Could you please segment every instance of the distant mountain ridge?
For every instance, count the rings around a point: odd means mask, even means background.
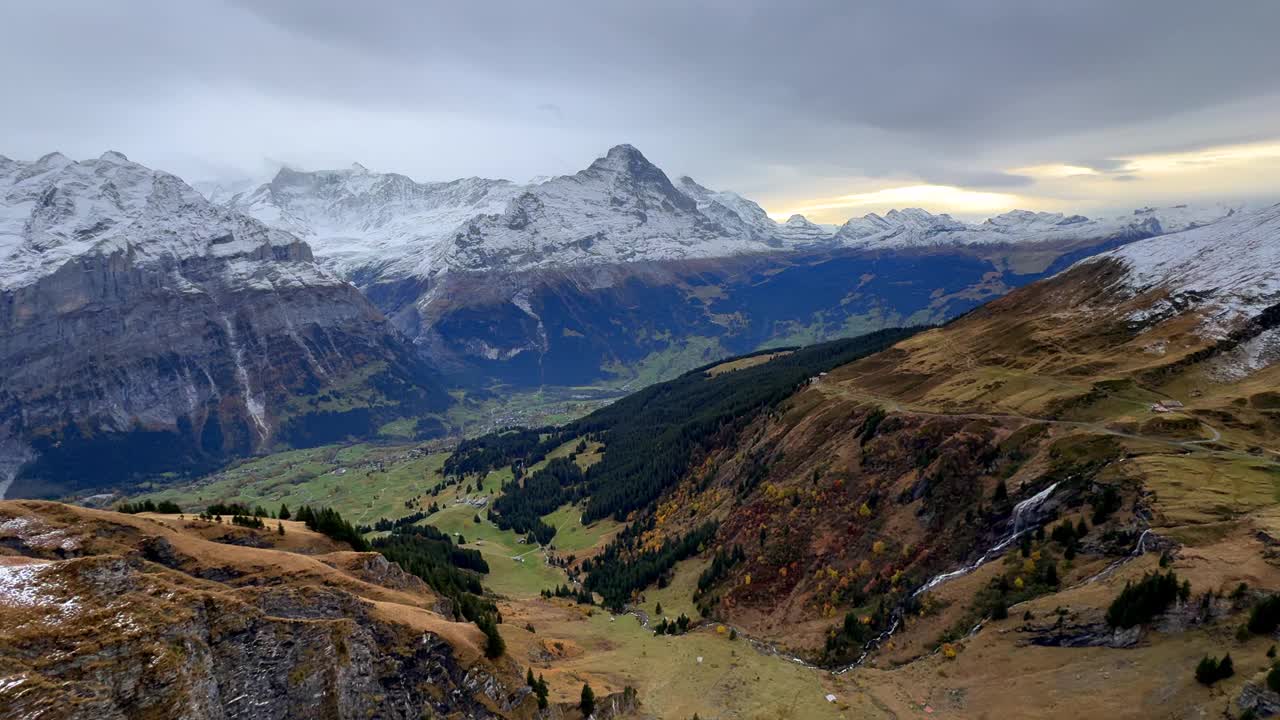
[[[1090,219],[1083,216],[1015,210],[974,225],[914,207],[852,218],[832,232],[797,215],[780,224],[756,203],[733,192],[711,190],[685,175],[674,182],[635,147],[618,144],[581,172],[520,185],[509,181],[475,178],[419,183],[403,175],[374,173],[357,164],[349,169],[306,172],[283,168],[271,182],[228,198],[221,186],[210,190],[226,204],[274,227],[289,230],[312,243],[319,257],[346,275],[387,279],[411,276],[427,278],[454,271],[522,271],[600,264],[716,258],[792,250],[835,249],[890,249],[959,245],[988,245],[1165,233],[1215,221],[1229,210],[1224,207],[1148,209],[1117,218]]]

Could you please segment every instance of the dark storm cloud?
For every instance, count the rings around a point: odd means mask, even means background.
[[[787,178],[894,177],[995,189],[1025,187],[1031,179],[1007,169],[1046,162],[1086,163],[1104,170],[1120,155],[1195,144],[1210,135],[1222,143],[1267,133],[1280,117],[1279,3],[1267,0],[1214,3],[1187,0],[1035,2],[1030,0],[766,2],[354,2],[331,0],[247,0],[227,3],[87,2],[6,3],[0,11],[7,39],[0,47],[0,92],[14,111],[0,116],[0,135],[20,145],[0,152],[28,157],[48,150],[37,143],[108,147],[123,133],[144,155],[240,166],[278,151],[292,162],[314,165],[343,157],[432,177],[484,172],[515,177],[574,169],[614,142],[633,142],[667,167],[750,192]]]

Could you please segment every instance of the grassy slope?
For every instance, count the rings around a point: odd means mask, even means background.
[[[509,628],[504,635],[517,657],[552,657],[531,662],[534,674],[544,674],[551,688],[551,700],[575,701],[583,681],[588,679],[597,693],[618,691],[629,684],[638,690],[645,717],[690,718],[696,713],[703,718],[812,718],[816,720],[880,716],[871,700],[857,693],[844,691],[828,673],[815,671],[757,651],[744,639],[733,641],[709,627],[678,637],[656,637],[631,616],[613,616],[598,610],[589,615],[580,608],[560,601],[537,601],[502,607]],[[543,651],[559,642],[566,650],[563,658]],[[836,692],[841,702],[827,703],[824,696]],[[524,630],[526,623],[534,625],[535,634]]]
[[[567,504],[552,513],[543,517],[544,521],[558,530],[552,543],[557,551],[562,555],[577,554],[606,544],[624,525],[612,519],[599,520],[588,526],[581,525],[581,507]]]

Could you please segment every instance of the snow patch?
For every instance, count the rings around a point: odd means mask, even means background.
[[[41,608],[56,612],[60,618],[70,617],[79,610],[79,602],[74,596],[66,597],[56,579],[49,577],[54,569],[53,563],[46,563],[0,566],[0,605],[19,608]]]
[[[1252,374],[1280,361],[1280,328],[1273,328],[1242,344],[1214,359],[1209,369],[1212,378],[1221,382],[1233,382],[1241,380]]]
[[[1202,336],[1219,340],[1263,310],[1280,301],[1280,204],[1256,211],[1236,213],[1220,222],[1186,231],[1143,240],[1083,261],[1089,263],[1112,260],[1121,262],[1127,271],[1119,283],[1121,289],[1132,296],[1159,290],[1166,297],[1147,308],[1130,313],[1129,320],[1146,324],[1176,313],[1195,312],[1200,316]],[[1262,347],[1258,346],[1255,351],[1263,357]]]
[[[51,528],[41,521],[25,516],[17,516],[0,523],[0,537],[16,537],[28,548],[43,550],[59,550],[65,552],[77,550],[80,546],[80,540],[68,534],[65,529]]]

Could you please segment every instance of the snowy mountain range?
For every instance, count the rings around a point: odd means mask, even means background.
[[[286,169],[261,187],[228,197],[221,187],[214,190],[224,203],[271,226],[291,232],[311,243],[320,259],[349,277],[374,278],[430,277],[453,271],[518,271],[646,261],[669,261],[824,248],[879,249],[1092,240],[1104,237],[1144,237],[1211,222],[1229,212],[1225,207],[1147,209],[1117,218],[1091,219],[1078,215],[1013,211],[975,225],[913,208],[854,218],[832,231],[797,215],[780,224],[756,203],[733,192],[710,190],[687,176],[673,182],[634,147],[620,144],[580,172],[519,186],[509,181],[474,178],[420,184],[402,175],[373,173],[359,165],[343,170],[304,172]]]
[[[833,240],[843,246],[869,249],[966,245],[996,245],[1087,240],[1105,237],[1144,237],[1179,231],[1215,222],[1233,212],[1234,206],[1212,205],[1192,207],[1183,205],[1170,208],[1134,210],[1133,214],[1095,220],[1081,215],[1015,210],[991,218],[977,225],[956,220],[945,214],[935,215],[918,208],[890,211],[883,217],[874,213],[849,220],[836,231]]]

